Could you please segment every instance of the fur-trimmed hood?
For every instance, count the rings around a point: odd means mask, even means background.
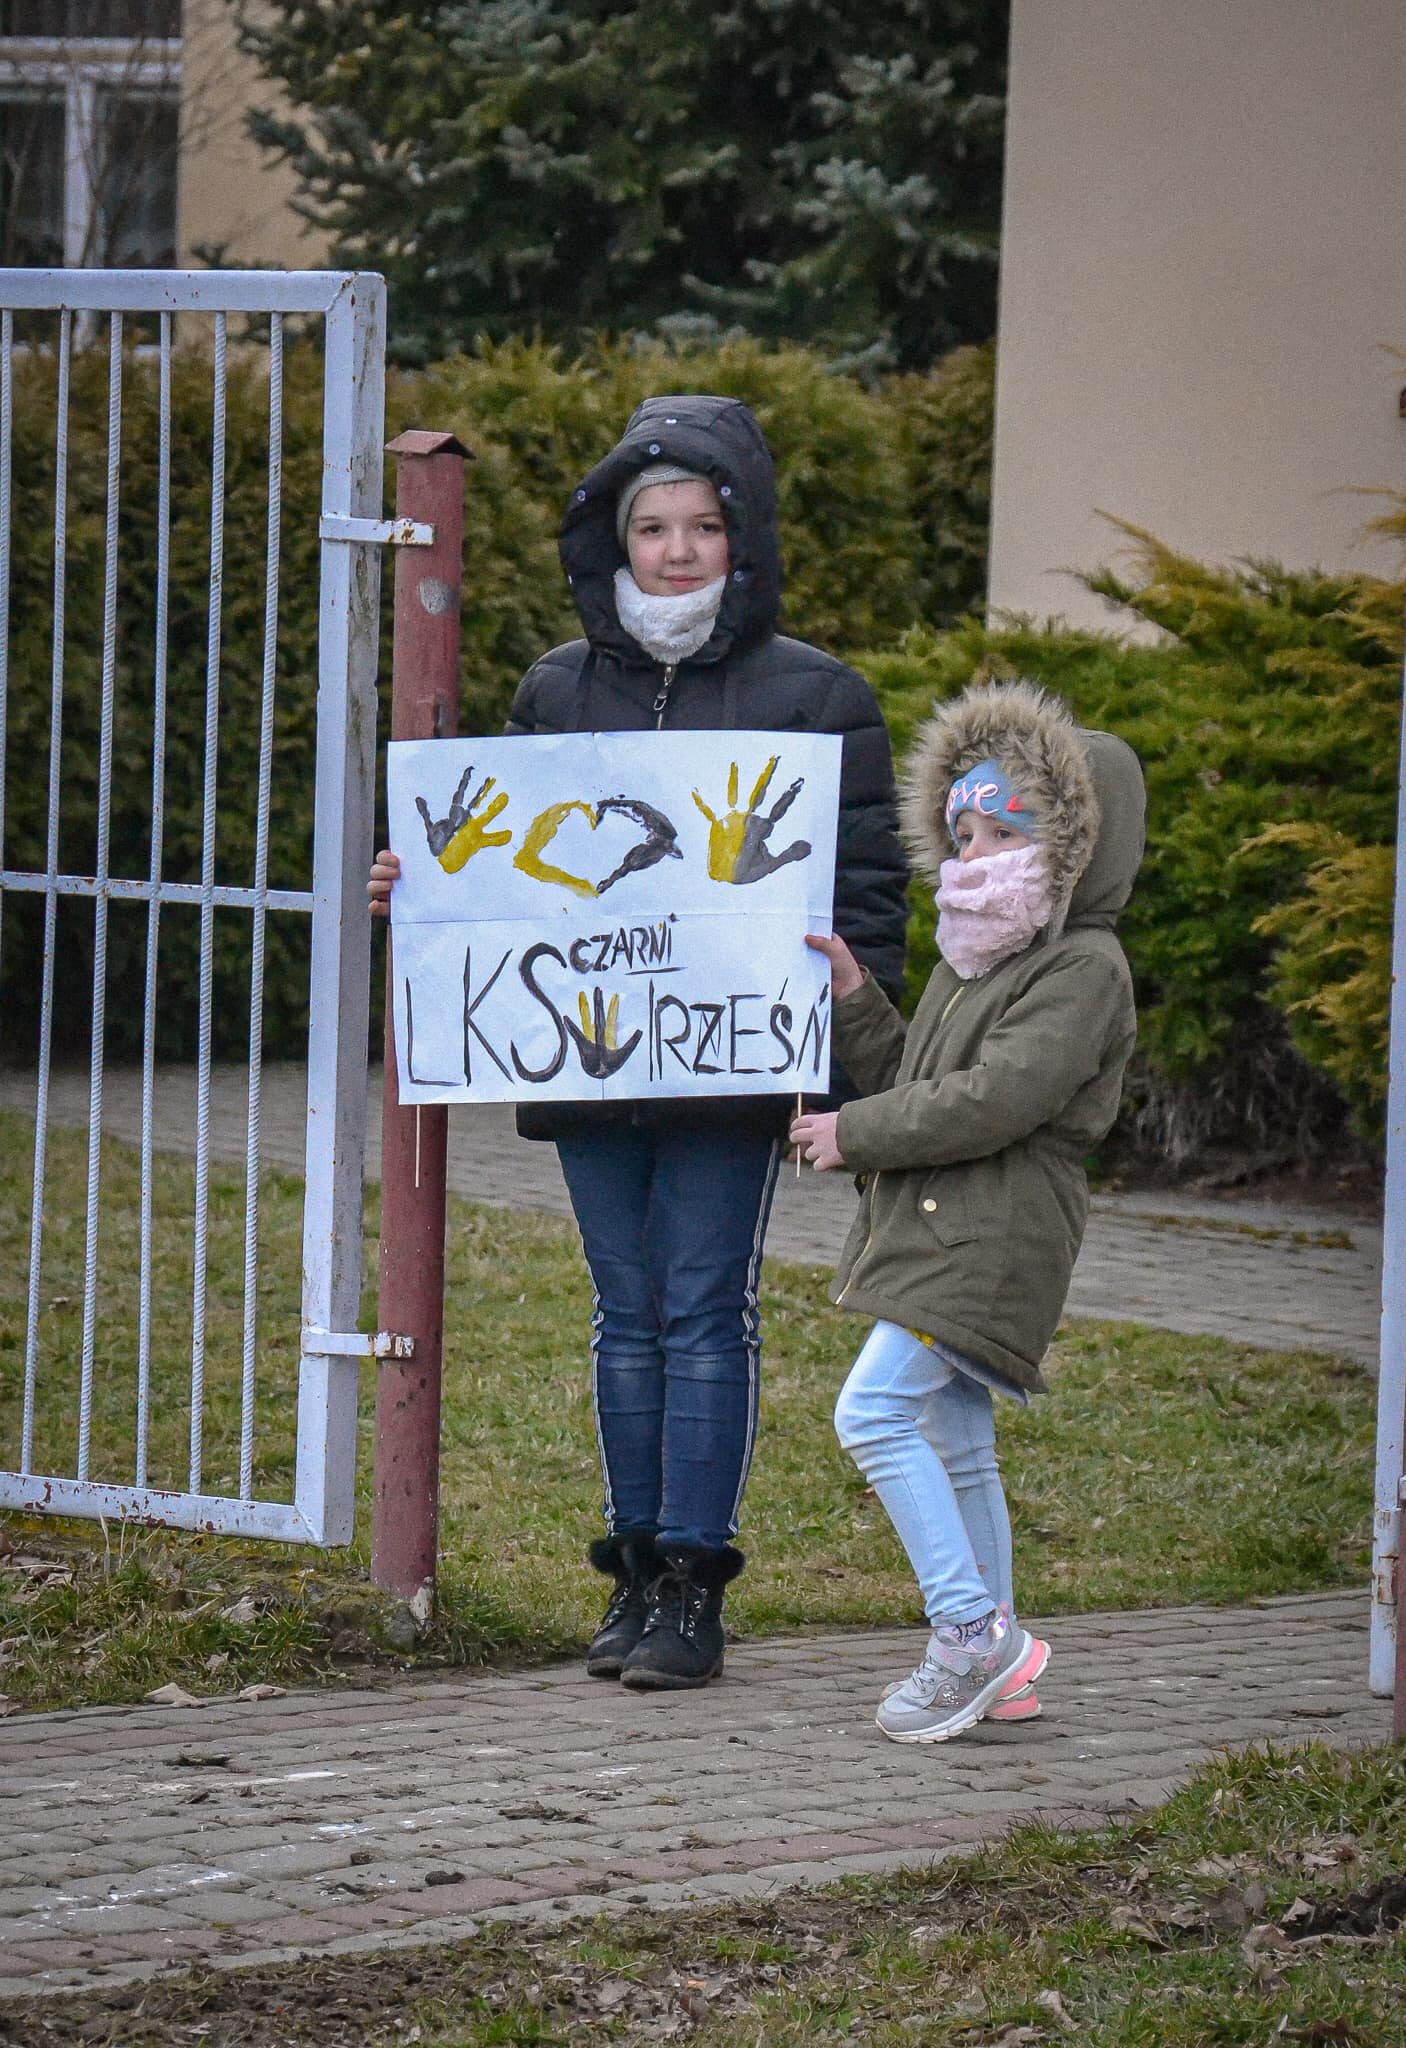
[[[1131,747],[1113,735],[1079,729],[1063,702],[1029,680],[979,682],[942,706],[914,738],[900,783],[902,827],[918,868],[936,883],[940,866],[954,851],[945,820],[946,799],[954,779],[987,758],[994,758],[1037,816],[1040,842],[1047,855],[1056,906],[1047,933],[1056,938],[1067,925],[1112,927],[1129,896],[1144,848],[1145,794],[1141,767]]]

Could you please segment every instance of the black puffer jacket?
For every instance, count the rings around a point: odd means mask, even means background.
[[[843,741],[834,913],[835,929],[880,983],[896,996],[903,975],[907,869],[897,832],[896,795],[888,734],[870,686],[858,673],[812,646],[774,632],[782,584],[772,458],[755,415],[740,401],[712,396],[652,397],[637,410],[618,445],[586,477],[566,512],[559,550],[587,636],[554,649],[533,665],[516,692],[507,731],[519,734],[666,729],[803,731],[841,734]],[[626,558],[616,534],[616,506],[622,485],[637,471],[664,461],[708,477],[719,491],[728,531],[731,570],[712,635],[696,654],[669,670],[660,665],[623,629],[616,612],[613,578]],[[661,1103],[554,1105],[519,1110],[522,1135],[543,1136],[622,1119],[719,1123],[750,1129],[784,1130],[787,1106],[774,1096]]]

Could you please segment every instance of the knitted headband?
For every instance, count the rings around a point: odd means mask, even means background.
[[[621,489],[617,503],[616,517],[617,535],[622,546],[625,546],[631,508],[637,497],[645,490],[657,485],[688,482],[706,483],[712,488],[710,480],[681,466],[667,463],[656,463],[637,472]]]
[[[988,757],[957,777],[948,793],[945,810],[945,819],[949,833],[953,832],[958,815],[965,810],[983,817],[994,818],[1032,838],[1038,832],[1038,822],[996,760]]]

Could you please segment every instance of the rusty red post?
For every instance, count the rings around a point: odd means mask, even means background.
[[[1399,1515],[1395,1565],[1396,1587],[1396,1614],[1393,1713],[1393,1738],[1399,1741],[1406,1741],[1406,1544],[1400,1532],[1406,1527],[1406,1416],[1403,1416],[1403,1471],[1398,1486]]]
[[[421,1627],[431,1612],[437,1557],[446,1184],[447,1108],[400,1106],[394,1042],[392,941],[388,950],[382,1138],[379,1330],[412,1338],[413,1355],[379,1362],[375,1423],[372,1576],[376,1584],[407,1602]],[[399,459],[395,519],[433,527],[433,544],[398,546],[395,566],[391,738],[420,739],[453,736],[457,729],[465,449],[451,434],[409,431],[387,444]]]

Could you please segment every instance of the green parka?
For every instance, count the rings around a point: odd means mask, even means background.
[[[840,1110],[836,1140],[845,1162],[864,1181],[860,1210],[841,1258],[832,1297],[841,1306],[930,1335],[1025,1390],[1043,1391],[1040,1364],[1061,1315],[1088,1210],[1085,1158],[1113,1124],[1136,1027],[1130,972],[1114,929],[1144,851],[1145,794],[1141,769],[1130,746],[1110,734],[1079,731],[1061,705],[1030,683],[978,685],[941,709],[916,740],[904,782],[904,823],[918,868],[932,877],[953,851],[944,820],[946,794],[957,775],[993,755],[1037,814],[1056,898],[1053,919],[1025,950],[966,982],[941,958],[909,1025],[872,979],[834,1006],[835,1051],[862,1094]]]

